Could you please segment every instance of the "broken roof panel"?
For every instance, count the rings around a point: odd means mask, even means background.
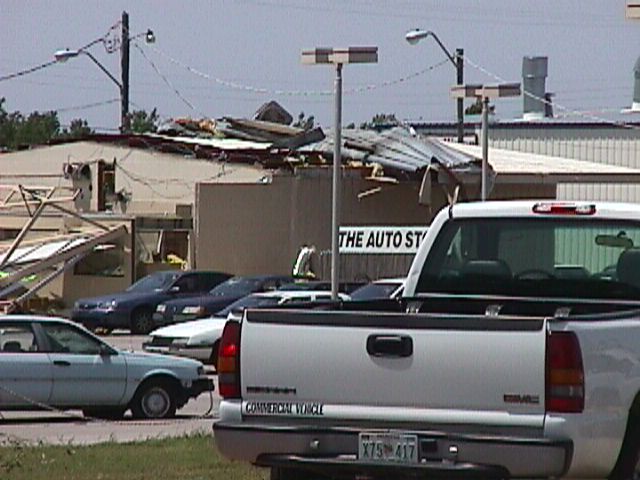
[[[272,147],[271,143],[242,140],[231,138],[224,138],[220,139],[216,138],[185,137],[177,136],[172,136],[157,134],[146,134],[146,136],[174,142],[178,142],[186,144],[203,146],[216,148],[222,150],[267,150]]]
[[[379,132],[373,130],[351,129],[342,129],[342,139],[343,147],[341,151],[343,159],[359,161],[366,163],[377,163],[388,169],[410,173],[417,173],[423,171],[434,162],[453,169],[461,169],[465,170],[479,167],[478,159],[463,152],[455,151],[429,138],[421,138],[413,135],[403,127],[396,127],[392,129]],[[329,157],[333,156],[334,140],[333,132],[330,132],[324,140],[300,148],[299,151],[309,153],[319,153]]]

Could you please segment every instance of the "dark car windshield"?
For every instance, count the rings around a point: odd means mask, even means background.
[[[309,290],[320,291],[318,290],[325,291],[331,290],[331,282],[326,282],[318,281],[306,282],[296,282],[286,283],[280,286],[277,290],[290,291],[305,291]]]
[[[261,307],[276,305],[280,302],[281,298],[277,296],[271,296],[267,297],[258,295],[249,295],[237,300],[215,314],[216,316],[225,317],[231,312],[238,309]]]
[[[179,276],[181,272],[175,271],[176,272],[170,271],[168,272],[157,272],[144,277],[136,282],[126,289],[126,291],[140,293],[147,292],[162,291],[169,287]]]
[[[399,288],[400,284],[377,282],[375,283],[370,283],[355,290],[350,294],[351,300],[368,300],[390,298],[391,294]]]
[[[259,279],[242,277],[234,277],[218,285],[209,292],[211,295],[218,296],[225,296],[242,297],[251,293],[255,292],[260,289],[261,282]]]
[[[495,295],[562,298],[640,300],[640,223],[608,220],[596,217],[584,218],[567,217],[554,219],[546,218],[477,218],[455,219],[444,225],[434,243],[425,262],[417,287],[416,293],[491,294]]]

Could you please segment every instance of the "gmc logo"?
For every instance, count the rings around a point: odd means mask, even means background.
[[[503,399],[504,403],[517,404],[529,404],[536,405],[540,403],[540,397],[537,395],[508,394],[504,394]]]

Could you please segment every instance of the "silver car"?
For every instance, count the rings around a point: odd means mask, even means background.
[[[65,319],[27,315],[7,315],[0,318],[0,410],[53,409],[81,409],[87,416],[103,418],[120,418],[129,408],[135,418],[169,418],[190,399],[214,388],[211,380],[206,376],[201,362],[167,356],[121,351],[107,344],[84,328]]]

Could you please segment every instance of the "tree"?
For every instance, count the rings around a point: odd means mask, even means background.
[[[60,123],[55,111],[42,112],[34,111],[25,119],[19,123],[14,140],[17,146],[37,144],[44,144],[59,134],[60,130]]]
[[[0,98],[0,149],[5,150],[9,150],[14,143],[15,133],[15,122],[12,116],[14,114],[9,114],[6,110],[4,106],[6,99],[4,98]]]
[[[314,127],[315,119],[313,115],[306,117],[304,112],[300,112],[297,120],[292,126],[306,130],[310,130]]]
[[[149,113],[144,110],[135,110],[129,114],[130,132],[135,133],[156,132],[158,127],[159,116],[155,107],[150,113]]]
[[[400,123],[393,112],[389,114],[385,113],[379,113],[374,115],[372,119],[368,122],[361,123],[360,126],[361,129],[377,129],[381,127],[385,127],[391,125],[399,125]]]
[[[56,111],[42,112],[34,111],[26,117],[17,111],[9,113],[4,106],[6,99],[1,97],[0,102],[0,147],[7,150],[14,150],[22,146],[36,144],[41,144],[46,143],[60,133],[60,125]]]
[[[481,98],[477,96],[475,103],[467,107],[464,112],[465,115],[478,115],[482,113],[483,102]],[[495,105],[489,105],[489,113],[494,115],[495,111]]]
[[[87,121],[82,119],[75,119],[71,121],[69,129],[63,129],[61,133],[55,137],[57,138],[66,139],[77,138],[81,138],[85,137],[94,133],[94,130],[90,128]]]

